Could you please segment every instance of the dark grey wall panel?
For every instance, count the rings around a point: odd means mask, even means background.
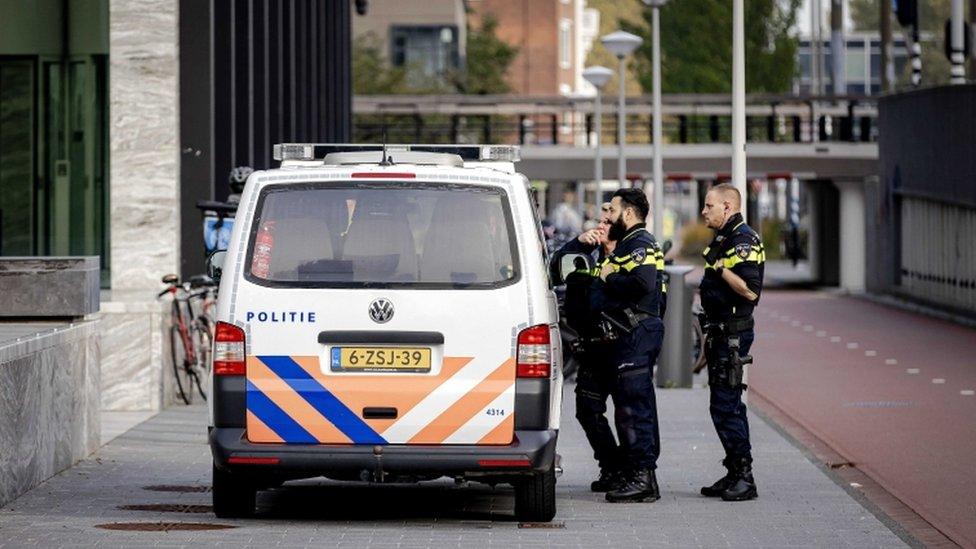
[[[180,0],[181,110],[182,270],[183,276],[203,271],[202,220],[194,205],[198,199],[224,200],[229,193],[227,178],[232,167],[245,165],[258,169],[272,168],[271,147],[274,143],[292,141],[339,142],[351,140],[351,0]]]
[[[879,154],[883,183],[899,195],[909,195],[936,201],[976,207],[976,83],[926,89],[883,97],[879,103]]]

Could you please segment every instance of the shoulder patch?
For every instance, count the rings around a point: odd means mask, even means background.
[[[646,248],[637,248],[631,252],[630,256],[633,261],[639,265],[642,264],[646,257]]]
[[[752,248],[751,244],[747,243],[740,244],[736,244],[734,250],[735,248],[735,254],[742,259],[748,258]]]

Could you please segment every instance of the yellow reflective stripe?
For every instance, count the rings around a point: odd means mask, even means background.
[[[761,249],[758,251],[754,248],[746,258],[741,258],[738,254],[723,259],[722,261],[724,268],[731,268],[739,264],[747,262],[763,263],[765,260],[765,253]]]

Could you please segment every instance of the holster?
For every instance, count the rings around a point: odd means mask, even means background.
[[[740,355],[740,334],[753,328],[752,318],[746,319],[734,319],[729,321],[713,323],[706,322],[702,324],[705,334],[705,350],[708,363],[710,384],[715,383],[733,389],[740,388],[747,390],[746,367],[754,361],[751,355]],[[715,356],[714,346],[721,341],[725,341],[728,351],[723,357]]]

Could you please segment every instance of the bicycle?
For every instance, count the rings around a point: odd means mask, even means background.
[[[203,401],[208,400],[204,385],[208,383],[210,378],[212,343],[212,316],[215,303],[216,286],[212,279],[205,275],[197,275],[182,283],[176,274],[168,274],[161,279],[168,287],[157,294],[158,299],[169,293],[172,297],[170,340],[170,351],[178,393],[182,401],[188,405],[192,403],[194,384]],[[200,303],[199,310],[194,307],[195,301]]]

